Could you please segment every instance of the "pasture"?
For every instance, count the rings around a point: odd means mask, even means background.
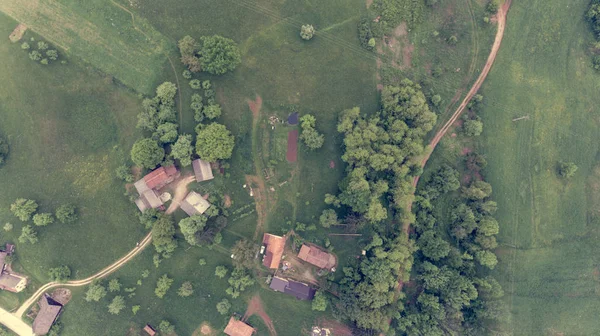
[[[501,225],[498,254],[500,262],[495,272],[504,288],[512,315],[511,329],[515,335],[555,335],[562,334],[585,335],[596,334],[600,327],[597,316],[600,312],[599,244],[600,220],[598,209],[600,205],[598,142],[600,138],[598,104],[599,74],[592,69],[587,49],[592,37],[583,15],[590,1],[541,1],[514,2],[509,13],[507,30],[497,61],[482,88],[484,103],[483,113],[484,131],[479,143],[480,151],[486,155],[489,164],[485,174],[494,189],[493,198],[498,202],[499,210],[496,216]],[[573,161],[580,168],[571,180],[560,179],[556,171],[557,161]],[[510,121],[520,116],[529,116],[529,120]]]

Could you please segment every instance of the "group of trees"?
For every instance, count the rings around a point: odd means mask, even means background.
[[[190,106],[194,112],[194,118],[196,122],[201,122],[206,119],[216,119],[222,114],[221,106],[216,101],[215,91],[212,87],[212,83],[208,80],[203,81],[200,85],[200,80],[194,79],[190,81],[190,86],[195,89],[203,89],[204,93],[204,98],[207,98],[205,103],[202,96],[198,93],[194,93],[191,98],[192,102]]]
[[[4,137],[0,135],[0,166],[1,168],[4,164],[8,156],[9,152],[9,145],[7,141]]]
[[[460,189],[459,173],[452,167],[444,165],[433,175],[424,188],[418,192],[414,206],[416,214],[415,233],[418,250],[415,262],[416,275],[415,280],[422,289],[395,318],[395,328],[404,334],[441,335],[448,333],[466,335],[483,335],[498,332],[498,322],[507,319],[508,313],[501,299],[503,292],[497,281],[484,270],[494,268],[498,260],[491,250],[497,247],[496,236],[499,231],[499,225],[492,216],[498,207],[494,201],[488,200],[493,188],[487,183],[477,180],[462,188],[454,206],[450,212],[449,221],[444,225],[439,224],[435,216],[435,205],[440,196]],[[475,153],[466,159],[468,168],[473,162],[482,162]],[[450,237],[449,241],[443,237]]]
[[[59,56],[57,49],[51,49],[48,43],[44,41],[39,41],[34,45],[34,49],[28,42],[23,42],[21,45],[21,49],[28,51],[31,50],[29,53],[29,58],[36,62],[40,61],[40,64],[47,65],[53,61],[58,60]],[[32,37],[31,41],[32,43],[36,40]]]
[[[37,202],[29,199],[19,198],[10,206],[10,209],[13,214],[22,221],[26,222],[33,219],[33,223],[37,226],[46,226],[53,223],[57,219],[64,224],[69,224],[75,222],[78,218],[75,206],[71,204],[65,204],[60,206],[56,209],[55,214],[49,213],[36,213],[38,206]],[[34,245],[38,240],[37,233],[31,225],[25,225],[22,229],[21,236],[17,239],[21,243],[29,242]]]
[[[324,135],[319,133],[315,128],[316,124],[316,118],[310,114],[306,114],[300,118],[300,123],[301,131],[300,138],[303,142],[310,150],[314,150],[318,149],[322,147],[324,142]]]
[[[593,65],[594,69],[600,71],[600,55],[597,53],[600,49],[600,0],[592,0],[586,13],[586,18],[590,24],[592,30],[596,39],[596,43],[594,43],[594,54],[592,60]]]
[[[205,71],[211,74],[220,75],[233,70],[241,63],[241,54],[237,45],[233,40],[217,35],[200,37],[198,41],[190,36],[185,36],[177,43],[181,54],[181,62],[186,65],[191,72]]]
[[[58,282],[65,282],[70,278],[71,274],[71,270],[68,266],[64,265],[61,266],[49,269],[48,275],[51,281]]]

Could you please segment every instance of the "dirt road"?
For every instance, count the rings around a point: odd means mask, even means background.
[[[430,142],[428,146],[428,151],[421,161],[421,167],[425,167],[426,163],[437,145],[443,137],[461,115],[468,104],[473,97],[478,91],[485,80],[494,63],[504,35],[507,14],[512,0],[506,0],[505,4],[500,8],[497,14],[497,31],[491,51],[481,73],[474,84],[471,88],[462,102],[450,118],[436,134]],[[408,234],[410,226],[410,222],[407,221],[403,223],[403,231]],[[419,180],[419,176],[416,176],[413,180],[412,186],[416,188]],[[408,207],[408,211],[410,211],[412,207],[412,200]]]
[[[30,326],[24,322],[20,318],[1,308],[0,309],[0,323],[14,332],[20,336],[34,336],[31,325]]]
[[[140,243],[140,244],[133,249],[124,256],[97,273],[85,279],[69,281],[65,283],[51,282],[46,284],[41,287],[29,298],[24,302],[14,314],[16,318],[20,319],[30,306],[35,303],[44,292],[56,287],[77,287],[86,285],[97,279],[103,278],[114,272],[124,265],[147,247],[151,243],[152,239],[151,233],[148,233]],[[0,319],[1,324],[5,323]]]

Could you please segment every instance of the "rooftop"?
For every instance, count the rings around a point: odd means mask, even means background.
[[[298,299],[303,300],[312,300],[315,294],[315,290],[308,285],[304,283],[295,281],[290,279],[286,279],[275,276],[271,281],[270,288],[276,291],[281,292],[294,296]]]
[[[190,216],[198,214],[202,214],[212,205],[208,201],[204,199],[201,195],[193,191],[191,191],[180,204],[180,208],[184,211]]]
[[[263,245],[266,245],[266,251],[263,260],[263,266],[273,269],[277,269],[282,258],[283,253],[285,245],[285,238],[280,236],[273,235],[266,232],[263,236]]]
[[[45,293],[42,297],[38,303],[40,307],[40,309],[33,323],[33,332],[37,335],[44,335],[48,333],[53,324],[60,313],[62,309],[62,305],[54,300],[47,294]]]
[[[255,329],[243,322],[235,319],[234,317],[231,317],[224,331],[224,333],[230,336],[250,336],[254,333]]]
[[[196,179],[197,182],[200,182],[210,180],[214,178],[211,167],[209,162],[199,159],[192,161],[192,164]]]
[[[330,269],[336,265],[336,257],[333,255],[320,249],[319,247],[312,245],[303,244],[298,255],[298,258],[316,266],[320,268]]]

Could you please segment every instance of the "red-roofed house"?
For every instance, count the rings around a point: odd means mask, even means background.
[[[298,255],[298,258],[316,266],[320,268],[327,269],[333,268],[336,264],[336,257],[314,245],[303,244]]]
[[[135,202],[140,211],[144,212],[146,209],[153,208],[157,208],[163,205],[164,203],[161,199],[157,190],[174,181],[179,175],[176,166],[169,166],[167,167],[161,167],[151,172],[138,181],[134,183],[134,185],[140,196]]]
[[[263,236],[263,245],[266,249],[263,259],[263,265],[269,268],[273,269],[277,269],[282,258],[286,239],[282,237],[266,233]]]

